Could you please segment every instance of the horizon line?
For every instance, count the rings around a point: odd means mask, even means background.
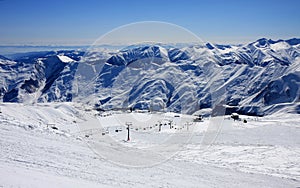
[[[132,43],[114,43],[108,44],[110,43],[105,44],[93,45],[93,43],[92,42],[80,43],[81,44],[75,43],[57,43],[37,42],[17,43],[8,43],[0,44],[0,47],[81,47],[100,46],[98,47],[105,46],[112,46],[110,47],[119,46],[127,46],[141,44],[156,44],[171,45],[175,45],[190,44],[188,45],[195,44],[199,44],[199,42],[181,42],[183,43],[178,42],[174,43],[175,42],[154,42],[148,41],[150,42]],[[285,39],[280,39],[274,40],[271,38],[263,37],[259,37],[258,39],[251,41],[238,43],[230,42],[226,43],[222,42],[223,43],[215,42],[203,41],[202,44],[206,44],[208,43],[216,45],[242,45],[258,41],[258,40],[265,39],[275,41],[275,42],[280,41],[285,41],[293,39],[300,39],[300,37],[293,37]]]

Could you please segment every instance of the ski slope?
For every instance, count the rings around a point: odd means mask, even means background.
[[[255,117],[243,116],[248,122],[230,120],[229,117],[220,117],[216,119],[205,118],[203,122],[191,122],[194,117],[169,113],[146,113],[110,112],[101,116],[97,112],[72,103],[50,103],[31,105],[4,103],[0,105],[0,142],[1,146],[0,161],[0,187],[300,187],[300,164],[299,115],[282,112],[264,117]],[[131,122],[130,141],[127,141],[126,122]],[[167,123],[172,120],[174,128],[170,129]],[[160,131],[156,125],[159,121],[163,124]],[[115,129],[123,129],[117,133]]]

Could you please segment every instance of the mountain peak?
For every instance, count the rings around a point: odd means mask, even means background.
[[[285,41],[290,45],[296,45],[300,44],[300,38],[294,38],[286,40]]]
[[[261,47],[259,48],[263,47],[267,47],[269,45],[270,41],[271,40],[264,38],[260,38],[262,39],[258,39],[256,42],[252,43],[257,47]]]
[[[287,44],[294,46],[292,45],[296,45],[300,44],[300,38],[294,38],[285,40],[281,39],[280,39],[276,41],[275,41],[271,39],[263,38],[261,38],[256,41],[250,44],[255,44],[256,42],[256,46],[259,47],[265,47],[270,44],[275,44],[280,42],[284,42],[289,43]]]
[[[214,48],[214,46],[212,44],[208,43],[206,43],[206,47],[211,50],[215,49]]]
[[[21,102],[23,98],[27,100],[27,93],[41,92],[37,101],[43,102],[76,100],[77,94],[73,94],[73,82],[75,77],[85,78],[86,74],[82,77],[78,76],[78,66],[97,74],[93,88],[88,87],[84,88],[84,84],[90,82],[89,77],[78,84],[76,86],[83,98],[89,98],[92,92],[97,91],[96,95],[101,102],[103,109],[107,109],[133,106],[139,108],[150,107],[154,105],[179,112],[181,104],[188,104],[185,113],[191,113],[206,108],[213,108],[213,100],[226,99],[226,105],[236,112],[247,114],[258,115],[267,111],[271,105],[290,103],[299,97],[298,93],[300,76],[297,72],[297,59],[300,53],[300,39],[279,40],[275,41],[265,38],[261,38],[254,42],[240,46],[211,44],[177,47],[170,48],[163,45],[153,44],[131,46],[126,49],[111,51],[98,61],[93,61],[98,54],[87,56],[81,51],[53,51],[45,53],[27,54],[14,61],[1,60],[6,58],[0,55],[0,72],[6,72],[0,78],[3,84],[0,88],[0,97],[5,102]],[[212,87],[211,83],[206,80],[226,80],[223,87]],[[229,91],[225,94],[220,96],[211,93],[222,93],[224,88]],[[224,69],[223,75],[215,74]],[[102,54],[103,50],[94,53]],[[84,57],[80,64],[77,62]],[[155,98],[155,102],[150,101]]]

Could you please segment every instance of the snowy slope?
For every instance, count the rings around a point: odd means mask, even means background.
[[[203,139],[207,132],[213,131],[208,127],[213,120],[208,119],[192,125],[193,135],[190,141],[182,146],[180,151],[170,159],[155,166],[149,166],[145,168],[137,168],[115,164],[108,158],[104,160],[103,156],[113,156],[114,153],[105,153],[106,150],[97,151],[86,144],[93,141],[94,136],[84,137],[95,129],[79,129],[81,123],[88,122],[87,117],[98,112],[81,110],[81,107],[71,103],[55,103],[34,105],[12,104],[0,104],[0,138],[1,142],[0,165],[0,187],[122,187],[126,186],[135,187],[246,187],[299,187],[300,183],[299,148],[299,132],[298,115],[282,113],[257,119],[252,117],[242,117],[249,119],[247,124],[222,118],[223,126],[214,142],[207,145],[203,144]],[[137,124],[139,122],[146,126],[156,123],[156,119],[145,119],[149,114],[133,113],[133,114],[114,111],[108,116],[99,116],[96,124],[91,126],[100,129],[100,125],[114,128],[115,124],[113,120],[115,115],[136,121],[133,125],[142,126]],[[158,144],[156,139],[161,135],[157,127],[152,130],[132,131],[132,138],[130,142],[122,142],[124,149],[137,148],[147,142]],[[99,138],[109,138],[117,140],[125,135],[124,132],[118,133],[112,131],[104,136],[98,135]],[[137,162],[151,160],[156,156],[147,156],[143,158],[136,153],[131,159],[139,158]],[[177,133],[164,130],[163,135],[170,136]],[[162,119],[172,114],[161,114],[158,118]],[[124,126],[123,122],[118,126]],[[162,129],[168,130],[167,126]]]
[[[69,69],[75,66],[69,62],[74,62],[73,58],[77,61],[80,54],[82,57],[82,53],[73,51],[59,51],[57,52],[49,52],[33,53],[33,55],[26,56],[22,56],[18,59],[14,61],[10,60],[1,60],[0,58],[1,65],[0,69],[3,70],[1,76],[2,82],[4,83],[2,87],[3,93],[3,102],[19,102],[32,103],[38,101],[41,96],[48,92],[49,88],[51,88],[56,81],[57,80],[62,78],[62,74],[63,70]],[[67,94],[58,96],[61,98],[66,97],[61,100],[69,101]],[[68,91],[68,89],[60,89],[63,91]],[[60,54],[63,53],[69,56],[64,56]],[[70,76],[68,82],[71,79]],[[8,63],[13,62],[15,63]],[[8,70],[5,72],[3,71]]]
[[[207,44],[206,46],[193,46],[180,49],[169,48],[168,59],[161,57],[158,53],[152,52],[152,57],[140,55],[138,60],[132,58],[126,61],[124,57],[128,57],[128,51],[124,52],[122,51],[109,59],[98,76],[96,87],[101,92],[97,93],[101,104],[105,108],[121,107],[125,108],[129,106],[139,108],[150,109],[152,105],[157,106],[153,100],[160,101],[160,106],[175,111],[183,111],[186,113],[192,113],[200,109],[215,107],[222,99],[229,106],[231,111],[236,111],[240,113],[259,115],[267,114],[272,112],[269,107],[274,104],[287,103],[293,103],[299,100],[299,46],[295,44],[291,45],[286,41],[279,41],[275,42],[267,39],[261,39],[253,43],[247,45],[236,47]],[[277,82],[282,83],[282,87],[273,86]],[[141,48],[137,48],[133,50],[141,50]]]
[[[72,51],[61,51],[35,54],[30,56],[23,56],[13,61],[5,59],[1,60],[1,77],[3,84],[1,91],[2,101],[7,102],[23,102],[78,101],[92,105],[99,106],[103,109],[122,108],[133,108],[174,111],[192,114],[198,110],[211,109],[221,104],[227,105],[226,113],[236,112],[251,115],[261,115],[270,114],[287,106],[291,106],[297,114],[299,98],[300,64],[300,45],[298,39],[282,40],[275,41],[263,38],[248,44],[236,46],[211,44],[199,45],[191,45],[183,47],[173,47],[165,45],[153,45],[132,46],[118,50],[93,49],[86,52]]]
[[[67,56],[61,55],[57,55],[57,56],[61,61],[65,63],[73,62],[75,61]]]

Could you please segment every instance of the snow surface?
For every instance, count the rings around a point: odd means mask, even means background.
[[[300,187],[300,160],[299,115],[279,112],[271,116],[259,117],[242,116],[241,119],[247,119],[247,124],[240,121],[232,121],[229,117],[205,118],[203,122],[191,123],[189,131],[184,127],[193,117],[171,113],[157,113],[153,114],[133,112],[134,113],[112,111],[101,116],[96,112],[77,104],[69,103],[49,103],[33,105],[2,103],[0,107],[0,142],[1,146],[0,161],[0,187]],[[165,143],[163,138],[168,137],[178,138],[185,137],[187,133],[192,137],[184,144],[179,140],[170,139],[168,151],[174,145],[181,144],[179,150],[169,158],[153,166],[141,167],[126,166],[116,163],[115,158],[103,158],[103,156],[110,156],[115,157],[111,150],[98,150],[90,144],[102,140],[109,144],[105,138],[109,138],[122,146],[118,149],[129,149],[149,148]],[[141,157],[137,151],[130,161],[134,164],[150,161],[158,155],[151,154]],[[125,121],[131,121],[134,128],[142,128],[136,131],[131,129],[132,136],[130,142],[123,142],[126,137]],[[180,130],[171,130],[163,124],[161,133],[155,125],[158,121],[166,123],[171,119]],[[103,128],[109,129],[109,133],[104,136],[100,134]],[[211,142],[205,142],[210,135],[215,136]],[[129,159],[123,159],[126,154],[118,156],[124,163]],[[118,128],[124,129],[119,133],[114,132]],[[107,149],[110,147],[101,147]]]
[[[74,62],[74,60],[69,57],[62,55],[57,55],[57,56],[62,62],[67,63]]]

